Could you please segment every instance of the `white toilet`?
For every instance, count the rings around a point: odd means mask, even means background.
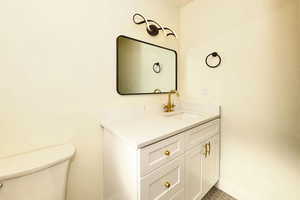
[[[75,152],[75,148],[69,144],[63,145],[43,149],[0,159],[0,200],[65,200],[66,192],[66,186],[69,164]]]

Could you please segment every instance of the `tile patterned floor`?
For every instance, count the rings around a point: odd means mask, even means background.
[[[212,188],[210,192],[202,199],[204,200],[236,200],[236,199],[227,194],[220,190],[214,187],[215,188]]]

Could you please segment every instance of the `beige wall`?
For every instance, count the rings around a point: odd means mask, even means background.
[[[71,169],[69,189],[69,199],[74,200],[88,199],[92,200],[101,199],[101,142],[98,111],[114,102],[136,103],[148,101],[161,101],[161,97],[145,96],[124,97],[118,96],[115,90],[115,39],[119,33],[172,48],[178,47],[175,39],[162,37],[150,38],[145,33],[145,28],[132,24],[131,17],[135,11],[144,13],[178,30],[178,9],[167,1],[151,0],[121,0],[53,1],[35,0],[27,1],[5,0],[0,2],[0,138],[0,157],[26,151],[44,146],[72,141],[78,151]],[[299,90],[300,86],[299,45],[300,12],[296,0],[288,0],[222,1],[194,0],[182,9],[180,15],[180,27],[181,53],[180,86],[185,98],[193,98],[203,102],[214,102],[223,105],[222,145],[221,188],[242,200],[282,200],[289,194],[289,200],[298,200],[300,196],[298,188],[300,181],[299,162],[300,146],[300,127]],[[216,49],[223,56],[223,64],[219,69],[213,70],[207,68],[203,62],[207,54]]]
[[[159,21],[177,30],[178,26],[178,9],[168,1],[152,0],[74,0],[53,0],[49,1],[43,0],[18,1],[14,0],[1,0],[0,5],[0,124],[0,156],[5,156],[30,150],[49,145],[58,144],[71,141],[77,147],[77,154],[71,169],[68,191],[70,200],[99,200],[101,195],[101,132],[99,124],[99,110],[115,102],[135,103],[149,101],[160,101],[162,97],[144,96],[121,97],[116,93],[115,84],[115,75],[116,71],[115,62],[115,39],[120,34],[126,35],[172,48],[177,48],[177,40],[162,36],[151,38],[146,34],[144,26],[133,25],[132,16],[135,12],[140,12]]]
[[[222,137],[221,179],[219,187],[241,200],[279,200],[283,199],[296,200],[300,199],[299,187],[300,183],[300,135],[299,122],[300,100],[299,96],[300,80],[299,35],[298,0],[278,0],[230,1],[222,0],[217,2],[208,0],[194,0],[182,9],[180,15],[180,44],[182,60],[180,68],[181,82],[180,86],[185,98],[195,98],[202,102],[215,102],[221,104],[223,108]],[[206,55],[216,50],[223,58],[223,65],[217,69],[210,69],[205,66],[204,62]]]

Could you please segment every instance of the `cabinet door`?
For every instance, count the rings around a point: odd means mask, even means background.
[[[204,157],[205,149],[205,145],[201,144],[199,144],[186,153],[185,158],[185,178],[186,176],[185,183],[186,183],[185,188],[185,200],[199,200],[203,197],[204,193],[203,183],[204,169],[205,155]]]
[[[220,135],[218,134],[206,142],[207,145],[208,143],[208,154],[204,162],[205,163],[204,166],[204,191],[205,193],[209,191],[217,182],[219,178],[219,172],[220,152]]]

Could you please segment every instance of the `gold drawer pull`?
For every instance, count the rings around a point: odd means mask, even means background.
[[[167,181],[167,183],[166,181],[164,185],[166,188],[170,188],[171,187],[171,183]]]
[[[205,152],[204,150],[203,154],[205,157],[206,159],[208,152],[208,145],[206,144],[205,143],[204,148]]]
[[[164,154],[167,156],[170,156],[171,152],[167,150],[167,152],[166,150]]]
[[[0,189],[4,186],[2,185],[4,184],[0,183]]]

